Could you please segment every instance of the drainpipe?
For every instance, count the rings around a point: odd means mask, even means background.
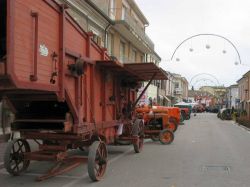
[[[104,47],[107,48],[108,46],[108,39],[107,41],[108,37],[108,31],[112,25],[110,22],[105,28],[105,36]]]

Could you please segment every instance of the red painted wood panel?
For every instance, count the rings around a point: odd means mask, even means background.
[[[16,0],[14,10],[15,8],[14,22],[15,20],[14,37],[15,37],[14,44],[14,71],[16,75],[18,80],[24,81],[30,83],[30,76],[33,72],[33,65],[34,31],[34,18],[32,18],[31,13],[32,11],[38,13],[38,50],[40,45],[44,45],[48,50],[48,56],[42,56],[38,51],[38,61],[37,65],[38,73],[38,79],[34,84],[41,84],[50,85],[50,81],[51,75],[54,70],[53,65],[53,61],[50,55],[54,52],[59,55],[59,14],[47,5],[44,1],[40,0]]]
[[[18,80],[29,83],[31,89],[33,85],[51,85],[50,82],[51,75],[54,70],[53,61],[51,56],[53,52],[59,55],[60,35],[61,32],[60,27],[60,17],[61,15],[42,0],[16,0],[14,4],[15,5],[14,24],[14,43],[13,50],[14,58],[12,63],[14,64],[14,72]],[[68,65],[76,62],[77,58],[66,55],[64,62],[59,62],[57,57],[57,70],[60,63],[64,68],[65,74],[62,75],[64,78],[63,82],[67,93],[67,100],[68,104],[73,106],[73,110],[79,110],[75,113],[82,112],[78,120],[82,123],[83,121],[83,112],[86,108],[87,113],[85,117],[86,122],[93,122],[93,118],[98,125],[102,125],[102,107],[101,103],[104,103],[102,100],[101,83],[102,81],[101,70],[94,65],[86,63],[86,68],[83,77],[82,85],[78,86],[77,82],[78,78],[71,75],[68,69]],[[75,54],[79,54],[83,58],[87,57],[94,61],[95,60],[103,60],[102,56],[103,52],[93,41],[90,47],[90,55],[87,54],[87,44],[88,44],[86,36],[77,29],[76,28],[77,25],[71,23],[70,18],[66,18],[65,21],[64,47]],[[34,23],[35,19],[31,15],[32,11],[38,13],[38,50],[40,45],[44,45],[48,50],[49,52],[48,56],[44,56],[38,52],[38,80],[34,82],[30,82],[30,76],[33,72],[33,65],[34,31],[35,27]],[[116,107],[115,103],[110,101],[111,96],[119,97],[114,92],[114,77],[113,72],[108,72],[108,74],[105,78],[105,108],[106,113],[105,115],[106,121],[111,121],[115,119],[114,108]],[[106,131],[108,137],[113,137],[114,130],[112,131]],[[91,70],[94,66],[93,78]],[[78,106],[79,101],[81,101],[82,106]],[[78,96],[78,90],[82,93]],[[60,84],[57,81],[56,85]],[[80,99],[77,97],[83,97]]]
[[[96,115],[95,114],[96,118],[96,122],[101,122],[102,120],[102,106],[100,105],[101,101],[101,94],[100,90],[101,82],[101,73],[99,69],[95,69],[94,80],[95,84],[94,85],[95,94],[94,92],[95,111]]]
[[[81,56],[86,56],[86,39],[74,28],[72,24],[67,21],[65,25],[66,25],[65,29],[65,33],[66,37],[65,42],[66,48],[69,49],[74,52],[83,55]]]

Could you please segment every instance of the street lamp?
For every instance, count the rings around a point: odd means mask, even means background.
[[[238,61],[235,62],[235,64],[238,63],[236,64],[241,64],[241,58],[239,53],[235,45],[230,40],[223,36],[216,34],[196,34],[198,35],[194,35],[190,37],[189,37],[181,42],[176,48],[173,53],[171,57],[171,61],[173,59],[176,52],[180,47],[184,43],[189,40],[196,37],[203,36],[209,36],[218,37],[223,39],[228,42],[228,43],[232,45],[232,46],[235,50],[238,56]],[[208,44],[205,45],[206,49],[210,49],[212,47]],[[224,48],[222,51],[223,54],[226,54],[227,52]],[[189,51],[192,52],[195,50],[191,47],[190,49],[189,47]],[[178,57],[174,60],[179,61],[180,61],[180,57],[179,59]]]
[[[220,84],[219,80],[213,75],[208,73],[197,73],[199,74],[195,74],[191,79],[190,78],[189,85],[194,86],[195,86],[196,83],[203,80],[210,80],[208,81],[213,82],[214,85],[219,86]],[[201,79],[199,79],[197,80],[198,77],[202,77],[200,76],[205,76],[205,78]],[[194,81],[196,80],[196,82],[192,82]],[[208,77],[210,78],[207,78]]]

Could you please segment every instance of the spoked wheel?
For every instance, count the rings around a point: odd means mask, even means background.
[[[19,175],[27,169],[30,163],[30,160],[25,160],[24,157],[24,153],[26,153],[30,152],[30,147],[27,141],[23,139],[15,139],[8,143],[5,153],[4,158],[4,166],[8,172],[12,175],[16,176]]]
[[[133,143],[135,153],[140,153],[142,151],[144,142],[144,138],[145,137],[141,136],[136,140],[137,141]]]
[[[163,144],[165,145],[170,144],[173,142],[174,138],[174,133],[171,131],[167,129],[165,129],[161,131],[159,135],[159,141]]]
[[[104,142],[96,141],[90,146],[89,150],[88,159],[88,174],[92,181],[97,181],[101,180],[105,173],[107,165],[107,157],[108,155],[106,146]]]
[[[142,150],[144,142],[144,124],[142,120],[140,119],[136,119],[133,124],[132,131],[132,136],[136,136],[138,137],[136,141],[133,142],[134,149],[135,153],[140,153]]]

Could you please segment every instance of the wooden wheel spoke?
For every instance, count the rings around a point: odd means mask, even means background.
[[[13,153],[10,153],[9,159],[12,160],[13,160]]]
[[[19,171],[19,162],[18,164],[17,160],[15,160],[15,167],[12,169],[15,170]]]
[[[97,164],[94,169],[95,169],[96,175],[99,176],[100,170],[100,166]]]
[[[97,150],[97,152],[100,158],[102,156],[100,148],[100,145]]]
[[[24,146],[23,142],[20,146],[19,141],[18,143],[19,147],[17,151],[15,152],[19,152],[21,149],[21,153],[22,151],[23,153],[22,148]]]
[[[99,166],[96,174],[98,176],[100,176],[102,172],[102,168],[103,170],[102,166]]]
[[[91,145],[89,153],[88,166],[88,171],[90,178],[94,181],[99,181],[103,176],[105,172],[106,168],[106,156],[107,158],[106,149],[106,144],[100,141],[96,141]]]
[[[102,147],[101,152],[102,159],[103,158],[105,158],[105,151]]]
[[[15,146],[13,145],[12,149],[13,153],[17,152],[15,150]]]

